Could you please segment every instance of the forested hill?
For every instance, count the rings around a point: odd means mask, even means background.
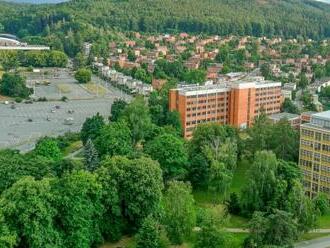
[[[230,34],[262,36],[281,35],[288,37],[302,36],[316,38],[330,37],[330,5],[316,1],[307,0],[191,0],[73,0],[67,3],[56,5],[26,7],[17,11],[17,15],[0,16],[0,20],[5,27],[5,31],[17,33],[23,29],[33,34],[40,32],[47,26],[55,25],[57,21],[65,17],[67,21],[83,24],[87,23],[97,27],[149,32],[174,32],[179,31],[225,35]],[[6,14],[0,10],[0,15]]]

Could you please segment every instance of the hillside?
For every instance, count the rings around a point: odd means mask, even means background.
[[[100,27],[108,29],[117,28],[124,30],[128,30],[148,32],[174,32],[181,31],[198,33],[202,32],[206,33],[224,35],[232,34],[262,36],[281,35],[287,37],[305,36],[317,39],[326,37],[330,37],[330,6],[320,2],[308,0],[205,0],[138,0],[75,0],[70,2],[54,5],[37,5],[24,8],[18,8],[14,5],[10,5],[16,11],[16,15],[7,15],[7,11],[0,11],[0,23],[5,26],[5,31],[16,33],[22,32],[32,34],[42,33],[47,25],[51,27],[64,17],[66,21],[82,24],[91,24],[95,27]]]

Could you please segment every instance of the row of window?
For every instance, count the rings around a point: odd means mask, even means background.
[[[315,151],[324,151],[328,152],[329,146],[325,145],[321,145],[320,143],[314,143],[314,147]]]
[[[300,165],[311,168],[312,166],[312,161],[304,160],[305,159],[300,159]]]
[[[311,159],[313,156],[313,152],[307,150],[301,149],[301,153],[300,151],[301,155],[302,156],[307,157]]]
[[[270,108],[264,108],[264,106],[262,106],[264,111],[266,111],[267,114],[272,113],[277,113],[281,110],[280,109],[279,107],[275,107],[274,109],[274,107]],[[260,112],[261,108],[260,109],[256,109],[255,112],[255,114],[258,114]]]
[[[187,112],[192,111],[200,110],[209,108],[210,109],[218,107],[216,106],[220,107],[224,107],[225,105],[225,103],[220,103],[217,105],[206,105],[197,107],[193,107],[187,108]]]
[[[302,129],[302,135],[305,136],[309,137],[314,138],[319,141],[323,140],[324,141],[330,141],[330,134],[323,134],[319,132],[315,132],[310,130]],[[315,134],[315,137],[314,136]]]
[[[212,102],[216,102],[216,101],[220,102],[227,101],[228,103],[229,99],[228,98],[224,99],[226,98],[220,98],[218,99],[210,99],[206,100],[192,101],[187,101],[187,104],[190,105],[199,104],[203,104]]]
[[[227,93],[221,92],[219,93],[213,93],[207,94],[193,95],[186,97],[189,99],[199,98],[206,97],[210,97],[218,95],[219,96],[223,96]]]
[[[255,103],[256,107],[266,105],[279,105],[280,104],[280,100],[278,101],[274,101],[262,102],[258,103],[257,101],[256,105]]]
[[[214,121],[212,122],[217,121],[224,121],[225,119],[225,117],[223,116],[221,116],[216,118],[214,117],[212,118],[208,118],[200,120],[188,121],[186,122],[186,126],[194,125],[207,122]]]
[[[187,118],[199,116],[201,116],[213,114],[213,115],[217,113],[226,113],[224,112],[229,110],[227,109],[219,109],[216,111],[217,110],[208,111],[200,112],[189,114],[187,114]]]

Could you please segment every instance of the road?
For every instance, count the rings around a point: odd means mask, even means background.
[[[309,232],[312,233],[322,233],[326,234],[329,233],[329,236],[321,238],[311,240],[307,241],[300,242],[296,244],[295,245],[296,248],[330,248],[330,229],[316,229]],[[249,233],[249,231],[248,229],[238,228],[227,228],[225,229],[227,232],[234,233]]]
[[[296,244],[295,247],[298,248],[330,248],[330,236],[328,237],[326,237],[315,239],[308,241],[301,242]]]

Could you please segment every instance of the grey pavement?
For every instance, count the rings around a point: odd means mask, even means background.
[[[92,81],[96,83],[101,85],[112,92],[115,95],[119,98],[121,98],[129,102],[132,98],[133,97],[127,94],[123,91],[111,85],[111,83],[99,77],[100,76],[93,75],[92,77]]]
[[[298,248],[330,248],[330,236],[326,237],[311,240],[307,241],[304,241],[296,244],[295,247]]]
[[[0,104],[0,149],[7,148],[19,149],[24,152],[33,149],[36,141],[43,136],[58,136],[70,131],[75,132],[79,131],[86,118],[98,113],[106,117],[110,116],[111,105],[115,99],[120,98],[130,101],[133,98],[120,90],[114,87],[108,82],[94,75],[92,81],[100,85],[106,89],[106,94],[100,97],[96,94],[90,93],[78,84],[77,84],[72,72],[68,69],[46,68],[48,69],[42,69],[40,73],[25,73],[27,80],[27,84],[35,89],[34,99],[44,97],[52,101],[42,102],[36,102],[32,104],[27,104],[23,103],[15,104],[16,109],[11,109],[10,105]],[[59,91],[59,84],[66,86],[65,87],[70,92],[64,93]],[[72,117],[73,121],[72,125],[64,125],[65,119]],[[67,103],[58,100],[64,95],[70,99]],[[49,82],[49,86],[43,85],[37,85],[36,82],[43,83],[46,81]],[[67,110],[74,110],[74,114],[69,114]],[[55,109],[55,105],[59,105],[61,109]]]
[[[50,100],[60,100],[64,96],[70,99],[90,99],[95,97],[95,96],[82,88],[77,82],[74,78],[73,74],[69,69],[44,69],[39,73],[25,73],[27,80],[27,85],[34,89],[34,93],[32,97],[37,99],[41,97],[45,97]],[[49,85],[42,85],[45,81],[49,82]],[[49,73],[45,75],[43,72],[45,71]],[[66,89],[61,91],[61,87]]]
[[[9,105],[0,104],[0,148],[11,148],[18,149],[24,152],[33,149],[35,141],[41,137],[46,136],[58,136],[70,131],[75,132],[79,131],[85,119],[99,112],[103,116],[108,117],[110,113],[113,99],[92,99],[90,100],[73,100],[66,103],[64,102],[36,102],[32,104],[23,104],[25,103],[16,104],[16,109],[11,109]],[[72,125],[65,125],[64,123],[66,118],[73,118],[73,122]],[[67,110],[74,110],[74,114],[69,114]],[[60,106],[60,109],[55,109],[56,105]],[[27,121],[31,118],[31,122]],[[55,111],[53,114],[51,110]]]

